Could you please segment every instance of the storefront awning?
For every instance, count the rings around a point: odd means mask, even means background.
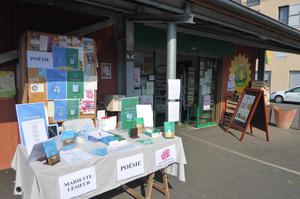
[[[217,39],[241,45],[256,47],[269,50],[287,52],[300,54],[300,31],[296,30],[269,17],[248,8],[233,1],[227,0],[216,0],[212,1],[204,0],[178,0],[174,1],[156,0],[67,0],[20,0],[18,1],[45,5],[83,12],[92,15],[100,15],[112,17],[120,15],[124,15],[132,19],[135,15],[141,18],[150,18],[142,16],[157,15],[171,15],[164,18],[170,18],[175,15],[181,15],[186,14],[193,15],[194,23],[182,23],[178,24],[178,31],[209,38]],[[154,25],[163,26],[157,22],[157,19]]]

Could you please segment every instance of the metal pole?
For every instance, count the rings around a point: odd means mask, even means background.
[[[176,28],[176,24],[172,23],[168,23],[167,38],[167,80],[170,79],[176,79],[176,54],[177,47]],[[166,112],[166,116],[168,119],[169,121],[168,114],[169,111],[167,107]],[[166,100],[169,101],[176,101],[174,100]],[[169,95],[165,96],[168,97],[168,96]]]
[[[176,24],[172,23],[170,23],[168,24],[167,37],[167,79],[176,79],[176,52],[177,48],[176,31]]]

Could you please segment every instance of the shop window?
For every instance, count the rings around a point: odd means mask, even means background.
[[[251,7],[249,6],[255,6],[260,4],[260,0],[247,0],[247,6]]]

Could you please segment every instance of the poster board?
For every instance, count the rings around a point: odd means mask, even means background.
[[[269,141],[269,134],[266,114],[266,110],[263,91],[258,89],[249,89],[249,88],[244,90],[231,120],[226,130],[227,133],[231,127],[233,127],[241,131],[242,133],[241,138],[240,136],[240,141],[242,141],[245,135],[247,129],[249,126],[252,134],[252,127],[254,127],[266,132],[266,140]]]
[[[20,72],[19,76],[21,88],[18,94],[18,103],[23,103],[44,102],[46,106],[50,124],[70,119],[87,118],[95,119],[96,115],[97,77],[97,69],[98,65],[97,58],[96,45],[94,40],[89,38],[61,35],[46,33],[28,31],[22,35],[20,42]],[[65,109],[57,110],[56,104],[60,104],[63,103],[67,105]],[[59,117],[55,113],[62,113]],[[54,120],[55,116],[61,120]]]

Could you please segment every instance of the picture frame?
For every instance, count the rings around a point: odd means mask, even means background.
[[[58,125],[59,124],[50,124],[50,126],[49,124],[47,128],[48,130],[48,139],[52,138],[58,135],[59,134]]]
[[[112,72],[111,63],[102,63],[100,64],[101,68],[101,79],[111,79],[112,77]]]

